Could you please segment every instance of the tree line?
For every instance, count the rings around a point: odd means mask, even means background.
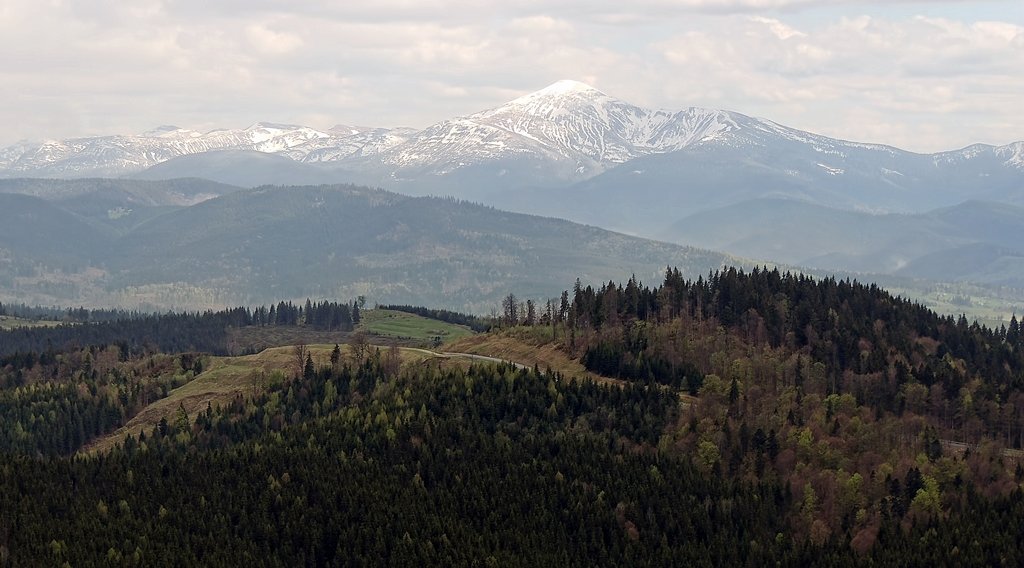
[[[219,355],[227,355],[227,329],[251,326],[307,326],[313,329],[335,331],[350,331],[361,321],[358,301],[348,302],[314,301],[307,300],[303,306],[285,302],[253,308],[239,307],[217,311],[147,314],[84,310],[73,310],[74,319],[52,327],[22,327],[0,331],[0,356],[22,353],[54,353],[86,347],[118,344],[123,352],[133,355],[156,352],[174,353],[198,351]],[[106,319],[111,313],[120,313],[119,317]]]

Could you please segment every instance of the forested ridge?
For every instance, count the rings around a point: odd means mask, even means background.
[[[0,562],[12,565],[459,565],[496,566],[577,565],[945,565],[1016,566],[1024,562],[1020,537],[1024,508],[1019,460],[1022,361],[1019,323],[995,331],[937,315],[872,286],[765,271],[726,271],[688,282],[672,269],[655,289],[638,282],[575,288],[543,306],[507,302],[496,333],[560,347],[595,371],[622,379],[619,384],[603,384],[510,365],[453,366],[395,365],[390,353],[371,350],[304,364],[223,405],[189,415],[184,408],[104,455],[68,457],[78,445],[78,414],[84,439],[124,417],[203,371],[205,354],[123,350],[116,339],[101,346],[14,354],[4,357],[0,403],[21,427],[21,435],[0,439]],[[251,325],[268,324],[269,309],[243,311]]]
[[[596,288],[580,285],[547,303],[528,328],[534,337],[558,342],[591,370],[636,384],[657,385],[687,394],[679,421],[667,429],[662,445],[691,455],[709,472],[749,480],[777,479],[795,497],[786,514],[792,532],[819,544],[840,537],[862,552],[879,543],[881,524],[894,519],[908,526],[939,519],[955,519],[971,506],[967,497],[971,490],[990,498],[1005,497],[1021,490],[1024,434],[1024,335],[1015,317],[1007,327],[992,330],[957,318],[939,316],[921,306],[893,296],[875,286],[843,280],[814,278],[771,270],[725,270],[691,282],[669,268],[661,285],[650,289],[632,278],[624,285],[611,282]],[[530,323],[529,318],[506,301],[503,316],[506,325]]]

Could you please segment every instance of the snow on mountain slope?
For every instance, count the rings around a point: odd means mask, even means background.
[[[600,162],[621,163],[645,153],[673,151],[700,139],[738,127],[726,112],[693,108],[678,112],[644,109],[611,97],[587,85],[572,81],[559,81],[549,87],[514,100],[497,108],[471,115],[468,119],[535,140],[570,158],[582,155]]]
[[[312,140],[288,150],[284,154],[295,160],[309,163],[326,162],[339,162],[343,160],[364,158],[380,154],[405,142],[418,131],[408,128],[394,128],[335,127],[331,129],[331,137]]]
[[[169,126],[163,126],[139,135],[120,135],[72,139],[61,141],[48,141],[38,144],[22,143],[0,150],[0,173],[6,177],[29,176],[84,177],[89,176],[117,176],[140,171],[178,156],[228,149],[288,154],[295,159],[303,159],[307,153],[294,149],[307,145],[315,145],[325,140],[345,139],[332,134],[303,126],[257,123],[247,128],[231,130],[216,130],[205,133]]]
[[[1002,158],[1006,158],[1005,163],[1024,171],[1024,141],[1021,141],[997,148],[995,150],[996,155]]]

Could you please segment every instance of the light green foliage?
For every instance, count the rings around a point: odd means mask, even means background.
[[[332,409],[337,397],[337,389],[335,386],[333,381],[328,381],[325,386],[325,392],[322,407],[326,409]]]
[[[933,476],[925,475],[923,478],[924,487],[918,490],[911,504],[912,510],[921,514],[929,516],[936,516],[942,513],[941,500],[941,494],[937,480]]]
[[[709,440],[702,440],[698,447],[698,457],[701,464],[710,470],[721,458],[721,454],[718,446],[713,442]]]
[[[724,397],[728,391],[730,384],[726,382],[719,376],[715,374],[709,374],[704,377],[704,381],[699,391],[699,397],[715,396]]]

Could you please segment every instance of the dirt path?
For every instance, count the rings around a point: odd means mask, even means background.
[[[532,368],[527,365],[516,362],[493,357],[468,353],[452,352],[437,352],[419,348],[406,348],[407,351],[419,352],[429,356],[440,358],[465,358],[473,360],[495,363],[507,363],[512,365],[518,369],[527,369]]]

